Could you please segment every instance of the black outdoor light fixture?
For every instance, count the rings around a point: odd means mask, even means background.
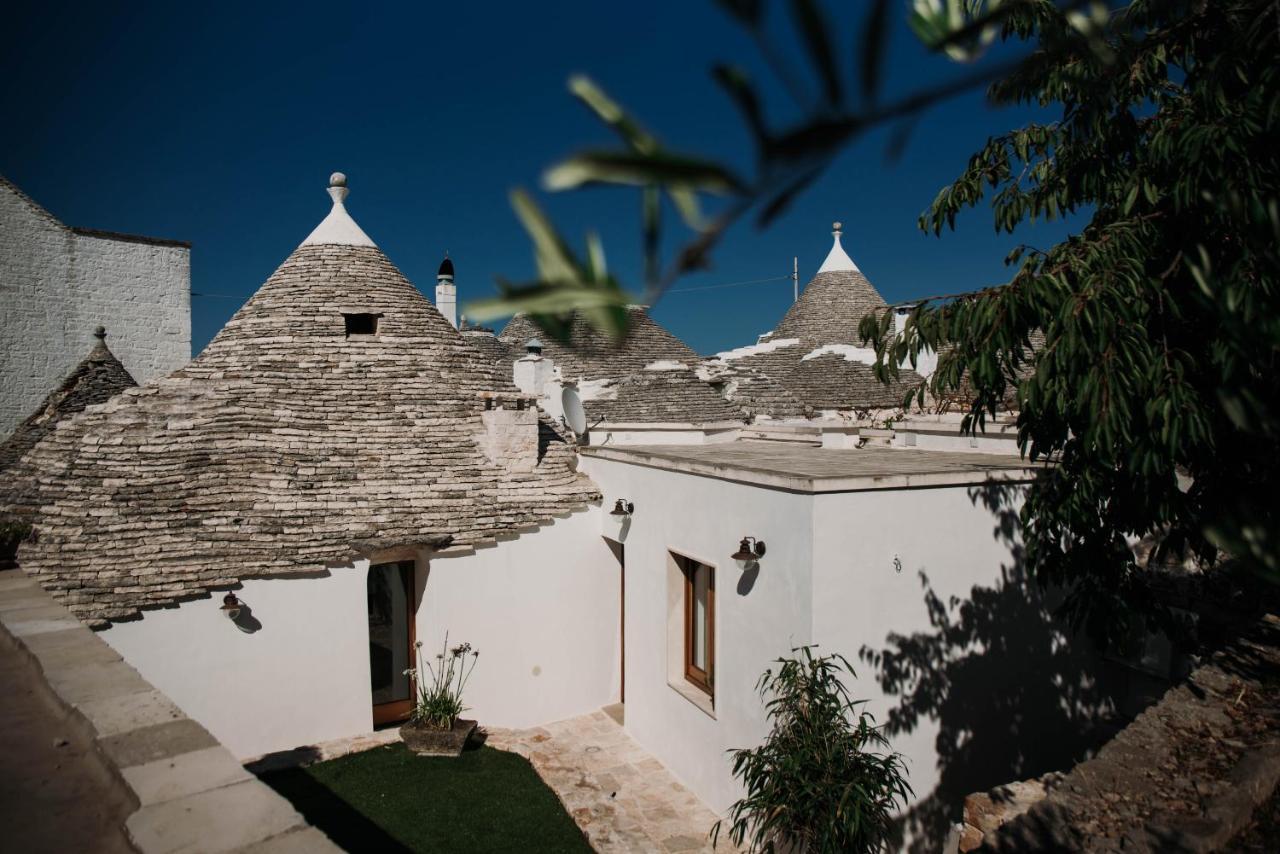
[[[730,556],[741,570],[747,570],[755,562],[766,554],[766,544],[762,541],[750,536],[742,538],[737,552]]]
[[[223,604],[220,608],[228,618],[234,621],[240,616],[242,608],[242,604],[238,599],[233,592],[228,592],[223,598]]]
[[[625,517],[633,514],[635,508],[633,503],[624,499],[617,499],[614,506],[609,515],[615,517]],[[617,519],[614,521],[621,521],[621,519]]]

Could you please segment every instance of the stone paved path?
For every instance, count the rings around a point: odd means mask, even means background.
[[[630,854],[634,852],[733,852],[737,850],[723,835],[716,850],[711,848],[709,832],[717,817],[694,794],[673,778],[661,763],[647,753],[613,720],[602,711],[528,730],[488,729],[488,745],[527,757],[547,784],[555,791],[596,850],[602,854]]]
[[[93,753],[93,746],[44,688],[40,673],[24,653],[19,652],[8,635],[0,634],[0,829],[0,850],[33,854],[44,852],[102,852],[123,854],[134,850],[125,839],[123,825],[133,808],[126,793]]]

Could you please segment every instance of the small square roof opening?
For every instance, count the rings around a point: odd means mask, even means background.
[[[379,315],[370,313],[344,313],[345,331],[346,336],[359,335],[376,335],[377,333]]]

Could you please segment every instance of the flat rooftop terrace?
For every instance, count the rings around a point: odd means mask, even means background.
[[[590,446],[580,449],[583,456],[799,492],[817,493],[948,486],[985,483],[993,480],[1018,482],[1031,480],[1039,467],[1020,457],[879,446],[870,446],[860,449],[829,449],[792,443],[760,441],[738,441],[693,445],[646,445]]]

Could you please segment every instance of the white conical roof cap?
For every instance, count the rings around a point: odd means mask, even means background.
[[[818,273],[841,271],[848,271],[859,272],[859,269],[843,248],[841,244],[842,224],[836,221],[833,225],[833,246],[828,255],[819,269]]]
[[[346,185],[346,176],[342,173],[336,172],[331,175],[328,192],[333,201],[332,210],[304,241],[301,245],[314,245],[321,244],[376,247],[376,245],[351,217],[344,205],[344,201],[349,191]]]

